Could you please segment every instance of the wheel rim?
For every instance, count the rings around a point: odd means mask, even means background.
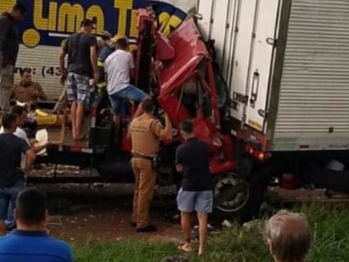
[[[245,189],[237,194],[235,198],[228,201],[224,201],[217,203],[216,204],[216,208],[221,211],[230,213],[238,211],[242,209],[247,203],[250,195],[250,191],[249,189]],[[229,174],[229,175],[219,178],[218,178],[214,188],[214,192],[215,196],[216,196],[224,192],[233,188],[243,182],[240,180],[236,174]]]

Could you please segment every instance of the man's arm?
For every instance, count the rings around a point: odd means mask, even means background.
[[[61,51],[59,59],[60,64],[61,76],[60,82],[63,86],[64,85],[66,80],[67,74],[67,73],[65,69],[65,58],[66,54],[65,49],[67,48],[65,48]]]
[[[96,85],[98,82],[99,75],[98,72],[98,58],[97,45],[97,41],[95,37],[92,37],[92,39],[90,45],[90,60],[92,67],[93,71],[93,75],[95,83]]]
[[[22,150],[21,150],[26,156],[26,164],[23,170],[23,171],[25,174],[29,172],[33,166],[34,165],[36,156],[34,152],[30,147],[27,141],[21,139],[21,146]]]
[[[15,99],[15,95],[17,87],[17,84],[16,84],[12,87],[10,95],[10,100],[11,100]]]
[[[26,165],[24,169],[24,173],[28,173],[32,168],[35,162],[36,156],[35,152],[32,150],[30,149],[25,152],[26,158]]]
[[[0,20],[0,29],[1,27],[0,34],[0,66],[3,67],[5,66],[5,62],[7,62],[3,59],[6,46],[5,48],[5,41],[7,40],[7,36],[10,30],[10,24],[8,20],[9,19],[3,18],[1,19]]]
[[[152,131],[158,138],[168,140],[172,139],[172,124],[166,113],[165,120],[165,127],[163,127],[161,123],[158,120],[153,122],[151,126],[151,129]]]
[[[104,69],[103,67],[104,73],[104,80],[107,86],[108,82],[108,64],[109,64],[108,60],[109,62],[108,58],[107,58],[104,63]]]
[[[43,150],[45,149],[53,143],[48,142],[48,143],[45,144],[40,146],[34,146],[31,148],[34,153],[37,154]]]
[[[179,173],[183,171],[183,169],[181,157],[181,147],[179,146],[176,151],[175,161],[177,173],[178,171]]]
[[[129,60],[130,76],[132,79],[135,79],[136,75],[135,70],[134,60],[132,55],[133,54],[129,53],[130,58]]]
[[[47,100],[47,96],[43,90],[40,84],[37,83],[38,97],[42,100]]]

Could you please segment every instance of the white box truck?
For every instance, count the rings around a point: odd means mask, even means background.
[[[332,150],[349,149],[349,123],[348,119],[349,107],[349,0],[244,0],[208,1],[204,0],[198,11],[206,12],[201,8],[209,8],[213,10],[208,23],[205,18],[200,24],[205,34],[216,41],[216,45],[225,77],[229,85],[232,102],[231,116],[240,122],[243,127],[250,130],[251,135],[248,139],[262,144],[265,151]],[[234,131],[247,133],[238,128]],[[253,133],[260,133],[256,138]]]
[[[349,192],[349,172],[345,172],[349,164],[349,14],[349,0],[200,0],[197,12],[203,17],[198,23],[205,40],[214,40],[217,53],[217,59],[228,87],[231,101],[229,126],[238,144],[237,154],[239,158],[239,176],[249,181],[239,189],[247,190],[255,183],[265,186],[277,176],[282,186],[291,189],[304,184]],[[253,201],[245,200],[245,205],[253,205]],[[261,192],[253,196],[255,200],[261,196]],[[237,196],[238,189],[230,197]],[[227,199],[227,203],[233,203],[233,199]],[[237,181],[228,181],[231,185]],[[257,208],[259,204],[255,204],[253,208]]]

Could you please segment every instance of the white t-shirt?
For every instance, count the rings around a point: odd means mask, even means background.
[[[124,89],[130,85],[130,69],[135,69],[133,57],[131,53],[123,50],[117,50],[108,57],[105,62],[105,71],[107,74],[108,79],[107,80],[107,86],[108,94],[111,95]]]
[[[30,147],[30,143],[27,135],[25,131],[22,129],[18,127],[17,127],[16,131],[13,134],[18,137],[26,141]],[[26,158],[25,154],[22,154],[22,156],[21,167],[24,168],[26,164]],[[0,134],[4,133],[4,130],[2,126],[0,129]]]

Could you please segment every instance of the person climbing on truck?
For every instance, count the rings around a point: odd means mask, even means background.
[[[133,57],[131,53],[127,51],[128,47],[128,43],[126,38],[121,38],[116,41],[116,51],[107,58],[105,62],[105,69],[107,84],[107,89],[112,107],[114,115],[114,121],[115,133],[118,135],[121,122],[121,117],[125,116],[123,105],[123,100],[127,99],[136,102],[140,102],[144,100],[148,95],[140,89],[130,84],[130,80],[135,77],[135,67]],[[139,106],[134,116],[140,116],[142,112],[141,106]]]
[[[72,120],[72,131],[74,140],[86,140],[85,134],[82,134],[81,129],[84,113],[85,106],[89,106],[90,92],[91,88],[90,79],[93,78],[94,83],[97,84],[99,76],[98,75],[97,61],[98,57],[97,50],[97,38],[91,34],[94,27],[92,20],[84,19],[81,23],[81,31],[68,37],[67,42],[64,46],[60,56],[60,64],[61,72],[63,73],[61,81],[62,85],[67,79],[67,90],[68,100],[72,102],[71,108]],[[68,55],[68,74],[65,72],[64,61],[66,55]]]

